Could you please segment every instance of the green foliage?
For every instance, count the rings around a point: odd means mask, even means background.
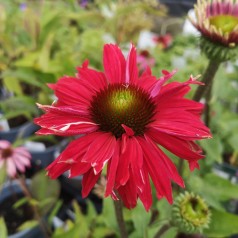
[[[238,199],[238,189],[237,185],[232,184],[229,180],[224,179],[214,174],[210,173],[211,174],[206,174],[204,178],[199,177],[194,175],[192,175],[188,181],[188,187],[193,191],[196,193],[201,195],[206,201],[210,206],[215,208],[218,210],[225,211],[225,209],[223,205],[222,206],[222,202],[227,201],[232,198],[234,199]]]
[[[8,237],[7,232],[7,230],[4,219],[1,217],[0,218],[0,237],[3,238],[7,238]]]
[[[238,216],[236,215],[225,212],[214,210],[212,212],[212,218],[211,223],[208,230],[205,230],[205,235],[212,238],[219,238],[228,237],[234,234],[237,234],[238,232],[238,225],[237,227],[238,221]]]
[[[58,180],[51,180],[47,175],[46,177],[45,171],[41,171],[32,178],[32,182],[30,185],[30,190],[34,199],[33,199],[29,202],[32,203],[36,205],[42,215],[47,213],[57,201],[57,200],[59,196],[60,189],[60,185]]]

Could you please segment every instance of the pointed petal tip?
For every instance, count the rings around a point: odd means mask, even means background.
[[[134,136],[135,133],[134,133],[133,129],[123,124],[121,124],[121,125],[125,131],[128,137],[129,136]]]

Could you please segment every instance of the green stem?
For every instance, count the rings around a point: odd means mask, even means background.
[[[116,217],[120,233],[121,237],[122,238],[128,238],[128,234],[126,228],[125,222],[123,216],[123,206],[121,200],[117,200],[119,201],[114,201],[114,205]]]
[[[168,223],[167,223],[163,225],[160,229],[155,235],[154,238],[159,238],[172,226]]]
[[[211,99],[212,87],[213,83],[212,82],[205,96],[206,101],[205,103],[204,118],[204,119],[206,126],[209,126],[210,120],[210,103]]]
[[[34,215],[38,222],[40,227],[42,230],[45,238],[50,238],[49,234],[52,232],[49,230],[47,225],[46,225],[41,217],[37,208],[35,205],[31,205],[31,207],[33,211]],[[18,177],[18,181],[21,188],[25,196],[30,200],[32,199],[32,196],[26,184],[25,179],[20,176],[16,176]]]
[[[198,87],[194,95],[193,100],[199,102],[201,99],[205,94],[205,93],[209,88],[211,84],[214,79],[215,75],[218,70],[221,63],[220,61],[210,60],[206,70],[204,74],[201,82],[205,84],[206,85],[202,85],[198,86]]]
[[[201,82],[205,84],[206,85],[199,85],[193,97],[193,100],[199,102],[203,96],[204,96],[207,91],[207,90],[211,90],[211,85],[212,85],[216,74],[218,70],[221,63],[220,61],[212,60],[210,60],[204,74]],[[180,158],[178,166],[178,171],[182,177],[182,175],[184,164],[184,160]],[[208,97],[211,97],[210,92],[208,92]],[[210,108],[206,109],[209,110],[209,109]]]

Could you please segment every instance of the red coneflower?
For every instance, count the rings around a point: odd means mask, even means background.
[[[163,76],[157,80],[151,73],[149,67],[139,78],[136,62],[136,50],[133,45],[126,60],[119,47],[108,43],[104,48],[104,56],[103,60],[105,73],[88,68],[88,61],[78,68],[78,75],[74,77],[65,76],[55,84],[48,85],[53,90],[58,99],[53,105],[39,105],[46,113],[34,121],[42,127],[37,134],[52,134],[64,136],[83,135],[69,144],[59,157],[47,168],[50,178],[56,178],[69,169],[70,177],[83,175],[82,188],[83,197],[87,196],[100,176],[103,169],[107,164],[107,182],[105,196],[111,195],[113,199],[117,199],[117,192],[127,207],[132,208],[136,206],[138,197],[141,200],[147,211],[151,206],[152,200],[150,177],[155,186],[158,199],[165,197],[172,204],[172,195],[171,180],[183,187],[184,183],[175,166],[159,146],[164,147],[179,157],[188,161],[191,170],[199,166],[197,161],[203,157],[201,149],[193,141],[211,137],[209,130],[200,119],[200,114],[203,108],[203,104],[183,98],[190,89],[189,84],[199,84],[192,76],[187,82],[181,83],[175,82],[164,85],[166,81],[174,75],[175,71],[171,72],[163,71]]]

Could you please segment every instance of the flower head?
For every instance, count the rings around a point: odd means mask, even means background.
[[[214,55],[213,59],[222,54],[220,51],[223,50],[224,54],[228,54],[234,53],[234,48],[231,52],[230,50],[238,45],[238,0],[199,0],[195,6],[195,11],[197,20],[196,22],[192,19],[190,19],[193,25],[201,32],[203,39],[201,45],[207,44],[205,48],[211,48],[209,54],[214,53],[212,51],[218,51],[218,54]],[[216,50],[212,47],[209,43],[216,43]],[[230,59],[229,54],[224,60]],[[208,41],[206,44],[206,40]]]
[[[165,84],[176,72],[163,71],[163,76],[158,79],[152,75],[149,67],[139,78],[136,60],[136,50],[133,45],[126,60],[117,45],[107,44],[104,48],[103,60],[105,73],[88,68],[88,61],[78,68],[78,74],[74,77],[65,76],[55,84],[48,85],[53,90],[58,99],[53,105],[37,105],[47,113],[35,119],[35,123],[42,127],[37,133],[46,135],[51,134],[64,136],[77,135],[84,135],[69,144],[68,146],[48,168],[48,175],[52,178],[56,178],[69,169],[69,177],[83,175],[82,186],[82,193],[83,197],[87,196],[99,178],[105,165],[107,169],[107,180],[105,196],[111,195],[113,199],[118,199],[116,194],[119,194],[125,205],[129,208],[136,207],[138,197],[147,210],[152,206],[152,195],[150,183],[150,177],[156,188],[158,199],[164,197],[172,204],[172,195],[171,180],[183,187],[184,183],[175,166],[160,147],[164,147],[179,157],[188,161],[191,170],[199,167],[197,160],[203,158],[201,149],[193,141],[211,137],[209,130],[200,119],[200,114],[203,108],[203,104],[183,98],[190,89],[190,84],[199,84],[192,76],[187,82],[181,83],[176,82]]]
[[[27,149],[23,147],[19,147],[13,148],[10,142],[5,140],[0,140],[0,168],[4,166],[5,164],[8,176],[14,178],[16,175],[18,169],[21,172],[25,172],[25,167],[29,167],[30,166],[30,162],[31,156]]]
[[[199,232],[201,233],[204,229],[209,227],[210,219],[211,217],[211,213],[205,201],[198,195],[192,194],[194,193],[185,192],[184,194],[180,194],[176,199],[174,205],[173,203],[172,212],[173,222],[180,230],[181,231],[187,233],[194,233]]]

